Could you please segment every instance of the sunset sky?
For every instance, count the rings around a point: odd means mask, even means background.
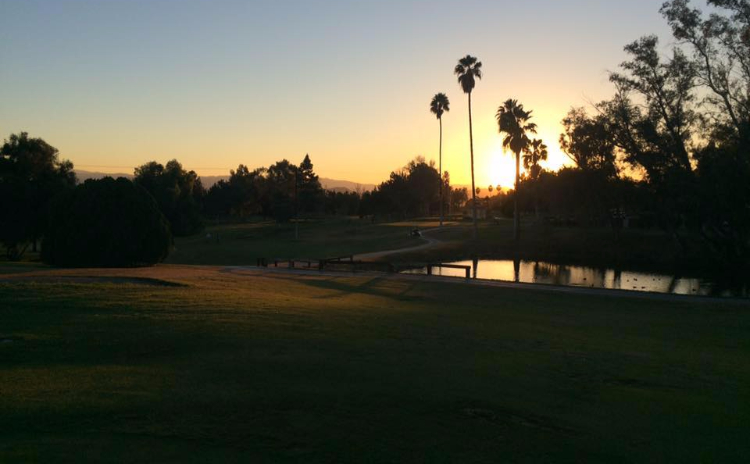
[[[671,43],[667,26],[658,12],[662,0],[398,1],[63,1],[0,0],[0,139],[21,130],[45,139],[82,170],[131,173],[134,166],[150,160],[165,161],[176,158],[202,175],[222,175],[242,163],[256,168],[284,158],[298,163],[308,152],[321,176],[376,184],[417,155],[438,160],[438,123],[427,107],[435,92],[448,93],[452,110],[444,116],[444,169],[450,171],[453,183],[470,183],[467,102],[452,72],[457,60],[468,53],[481,59],[485,75],[473,93],[473,106],[477,186],[512,184],[513,160],[502,152],[494,115],[498,105],[511,96],[533,111],[542,137],[551,148],[549,167],[557,168],[567,159],[558,149],[559,122],[570,107],[609,97],[613,91],[606,74],[625,58],[621,47],[645,34],[658,33],[665,48]]]

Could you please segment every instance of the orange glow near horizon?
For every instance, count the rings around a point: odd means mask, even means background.
[[[450,111],[443,116],[443,171],[449,171],[452,185],[470,185],[468,102],[453,73],[457,59],[469,53],[483,62],[483,76],[471,93],[476,186],[512,188],[515,172],[513,156],[503,152],[495,116],[499,104],[512,97],[532,113],[550,155],[543,167],[554,170],[570,162],[559,150],[560,121],[570,109],[608,98],[615,92],[606,74],[624,60],[622,46],[645,33],[670,34],[653,2],[591,2],[573,7],[564,2],[550,2],[541,10],[516,2],[473,2],[428,8],[418,2],[230,2],[213,3],[187,0],[177,8],[170,2],[101,2],[96,9],[72,0],[60,0],[41,7],[35,2],[9,2],[0,16],[0,29],[15,40],[0,41],[0,54],[11,64],[0,75],[0,141],[21,130],[47,141],[79,170],[132,174],[134,168],[150,161],[165,163],[173,158],[202,176],[226,176],[240,164],[257,169],[285,159],[297,164],[309,153],[318,176],[364,184],[379,184],[418,155],[438,163],[439,124],[427,106],[435,93],[444,92],[450,99]],[[475,34],[451,27],[434,34],[435,24],[471,24]],[[525,47],[498,47],[507,37],[525,36]],[[528,23],[537,24],[542,10],[545,34],[528,34]],[[498,29],[497,17],[517,18]],[[54,73],[40,72],[42,64],[56,69]]]
[[[479,130],[475,129],[475,186],[485,191],[491,184],[494,190],[499,184],[504,190],[513,189],[515,180],[515,156],[512,152],[504,150],[502,146],[502,136],[497,133],[495,120],[478,125]],[[560,150],[558,142],[559,134],[562,130],[554,111],[541,117],[542,111],[536,121],[540,126],[538,134],[530,134],[532,138],[538,138],[544,141],[548,148],[548,160],[541,163],[544,169],[556,171],[565,166],[571,165],[571,160]],[[468,143],[460,133],[455,136],[459,139],[459,144],[451,144],[451,154],[444,159],[444,170],[448,170],[451,175],[451,183],[455,185],[471,185],[470,162],[468,154],[463,158],[454,154],[462,152],[457,145]],[[520,171],[522,175],[526,172],[521,159]],[[468,152],[468,148],[463,152]]]

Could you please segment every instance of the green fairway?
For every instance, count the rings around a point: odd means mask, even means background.
[[[430,249],[389,255],[380,259],[402,264],[432,262],[445,262],[475,257],[504,259],[515,258],[546,261],[570,265],[582,265],[670,273],[690,272],[700,274],[713,267],[707,265],[693,236],[687,238],[687,254],[682,254],[672,237],[659,230],[623,229],[617,241],[609,228],[548,227],[532,217],[524,219],[522,240],[518,243],[513,239],[511,219],[481,221],[477,242],[471,240],[471,221],[448,221],[444,229],[431,231],[429,236],[441,242]],[[299,227],[299,238],[295,240],[293,224],[278,225],[269,221],[214,225],[196,236],[176,238],[175,249],[166,261],[175,264],[254,265],[259,257],[274,259],[317,259],[415,247],[425,242],[421,239],[408,236],[410,230],[416,226],[422,230],[436,228],[438,223],[434,218],[400,222],[372,224],[368,219],[330,217],[301,223]]]
[[[44,271],[0,279],[0,462],[147,462],[741,462],[750,457],[750,306],[703,300],[693,302],[562,294],[367,276],[340,277],[308,276],[161,265],[152,269]]]
[[[437,222],[416,220],[404,222],[372,224],[368,219],[348,218],[329,218],[318,221],[302,222],[299,226],[299,238],[295,239],[294,224],[279,225],[269,221],[209,226],[206,231],[195,236],[176,239],[175,249],[168,259],[168,263],[189,264],[254,265],[258,257],[289,259],[318,259],[409,247],[425,243],[420,238],[409,237],[409,231],[417,225],[422,229],[436,226]]]

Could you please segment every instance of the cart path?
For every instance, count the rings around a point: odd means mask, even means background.
[[[420,251],[434,247],[444,242],[428,236],[427,234],[434,231],[440,230],[440,227],[422,230],[420,231],[423,237],[420,237],[428,242],[411,247],[389,250],[380,251],[355,255],[354,258],[358,260],[377,260],[390,255],[409,252]]]

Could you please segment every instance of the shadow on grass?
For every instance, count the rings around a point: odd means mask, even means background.
[[[373,277],[361,283],[354,283],[343,281],[339,278],[335,278],[323,280],[313,279],[308,279],[300,280],[299,282],[312,287],[329,290],[334,290],[334,293],[326,294],[315,297],[315,299],[323,299],[341,296],[344,294],[359,294],[383,297],[393,299],[399,301],[409,301],[417,298],[407,295],[414,289],[415,284],[411,283],[400,288],[389,287],[383,284],[393,282],[380,277]]]
[[[0,282],[18,282],[41,283],[51,283],[55,284],[62,283],[74,283],[95,284],[100,283],[111,284],[127,284],[148,286],[161,287],[173,287],[182,288],[189,287],[189,285],[155,278],[141,277],[92,276],[57,276],[35,275],[15,275],[6,277],[0,277]]]

